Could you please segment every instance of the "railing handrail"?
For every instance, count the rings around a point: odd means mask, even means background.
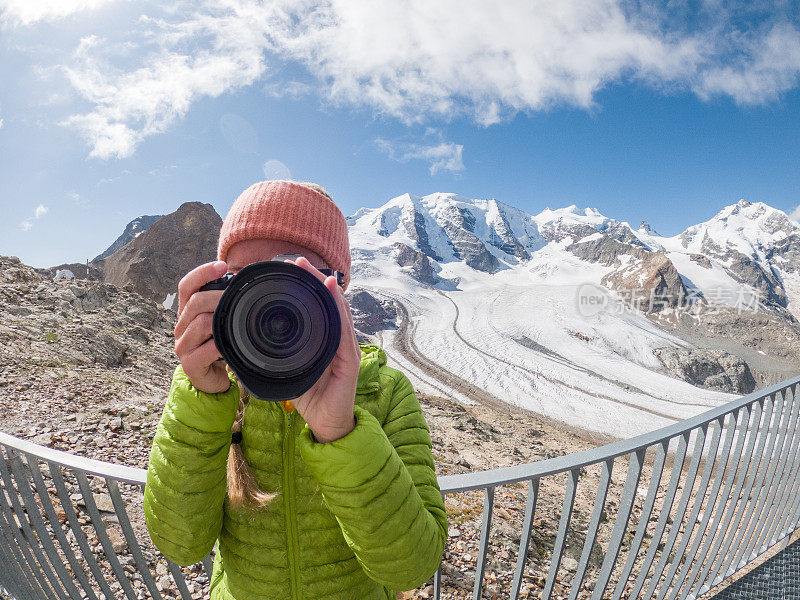
[[[736,399],[684,420],[634,437],[565,455],[511,466],[437,477],[441,493],[447,494],[503,485],[557,474],[631,453],[685,433],[698,427],[707,424],[744,406],[800,383],[800,375]],[[146,469],[126,466],[76,455],[37,444],[0,431],[0,443],[45,460],[49,460],[85,473],[105,477],[112,477],[127,483],[144,485],[146,481]]]

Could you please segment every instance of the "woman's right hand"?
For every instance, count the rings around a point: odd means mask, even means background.
[[[211,337],[214,312],[224,291],[220,290],[198,291],[201,286],[226,274],[227,264],[223,261],[215,261],[200,265],[185,275],[178,284],[179,303],[177,312],[178,318],[174,331],[175,343],[175,352],[187,376],[196,389],[209,393],[227,392],[231,383],[220,353]]]

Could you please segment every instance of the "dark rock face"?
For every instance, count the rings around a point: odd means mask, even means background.
[[[680,378],[696,386],[732,393],[748,394],[755,389],[755,381],[747,363],[741,359],[729,353],[713,350],[664,347],[656,349],[654,353],[664,365],[668,369]]]
[[[601,284],[613,289],[630,292],[636,296],[632,299],[640,301],[639,307],[646,313],[655,313],[667,308],[673,308],[686,305],[688,293],[684,285],[683,281],[673,263],[662,253],[643,252],[638,268],[634,269],[621,269],[604,276],[601,280]]]
[[[396,317],[396,310],[392,302],[384,301],[379,301],[370,293],[362,289],[356,289],[351,295],[348,290],[347,299],[352,311],[354,324],[356,330],[368,335],[373,335],[380,330],[393,328]]]
[[[481,240],[472,233],[475,227],[475,218],[466,208],[449,205],[443,211],[445,221],[442,225],[452,245],[456,258],[463,260],[467,265],[477,270],[489,273],[494,273],[500,270],[502,266],[495,256],[489,252]]]
[[[424,215],[419,211],[414,208],[413,224],[404,220],[405,229],[408,234],[417,244],[421,252],[439,262],[443,262],[443,258],[436,253],[430,245],[428,238]]]
[[[766,255],[767,259],[784,271],[788,273],[794,273],[800,271],[800,235],[793,234],[777,242],[772,247],[767,250]]]
[[[419,252],[400,242],[397,242],[392,245],[395,252],[395,259],[398,265],[402,267],[410,267],[410,273],[416,280],[429,285],[436,285],[439,279],[434,272],[429,259],[424,253]]]
[[[608,266],[621,264],[620,257],[628,254],[640,259],[644,256],[644,252],[640,249],[619,241],[610,237],[603,236],[598,238],[583,242],[576,242],[569,245],[566,249],[587,262],[598,263]]]
[[[707,269],[712,269],[712,264],[708,258],[700,254],[690,254],[690,260]]]
[[[575,225],[566,225],[557,220],[542,226],[540,230],[541,234],[547,242],[557,242],[569,237],[575,242],[583,238],[596,233],[595,229],[589,225],[585,224]]]
[[[145,215],[136,218],[128,224],[123,232],[108,249],[93,259],[92,262],[98,261],[114,253],[130,242],[164,216],[162,215]]]
[[[515,256],[518,260],[530,260],[530,255],[526,249],[514,235],[511,227],[501,207],[495,201],[498,211],[498,217],[492,224],[490,234],[489,243],[507,254]]]
[[[758,289],[762,302],[786,308],[788,300],[780,277],[774,273],[765,271],[759,264],[741,253],[736,252],[731,264],[727,267],[727,271],[735,280]]]
[[[604,228],[600,228],[597,230],[609,237],[622,243],[627,244],[644,249],[648,249],[648,248],[632,231],[628,226],[615,220],[611,220]]]
[[[639,226],[639,230],[655,236],[661,236],[646,220],[642,220]]]
[[[119,287],[130,286],[132,290],[159,303],[163,302],[168,294],[177,293],[177,284],[187,272],[201,264],[215,259],[217,243],[222,220],[211,205],[197,202],[189,202],[180,206],[177,211],[158,220],[147,230],[118,251],[102,260],[105,281]]]

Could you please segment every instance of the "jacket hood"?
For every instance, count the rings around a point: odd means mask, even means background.
[[[383,349],[379,345],[358,343],[361,350],[361,359],[360,370],[358,376],[356,389],[357,393],[367,393],[376,391],[380,388],[378,375],[380,368],[387,363],[387,358]]]

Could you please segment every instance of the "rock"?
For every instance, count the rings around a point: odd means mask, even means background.
[[[410,274],[416,280],[429,285],[436,285],[440,279],[436,275],[428,257],[422,252],[417,251],[405,244],[400,242],[393,243],[393,251],[395,260],[400,267],[409,267]]]
[[[92,496],[97,509],[101,512],[115,513],[115,509],[110,495],[106,493],[93,493]],[[86,506],[82,494],[79,493],[71,495],[71,499],[76,502],[78,506]]]
[[[104,252],[92,259],[92,262],[99,261],[112,254],[123,247],[143,233],[148,229],[156,222],[161,219],[164,215],[143,215],[129,222],[122,234]]]
[[[127,358],[126,354],[129,347],[115,336],[105,331],[102,331],[92,327],[84,326],[77,329],[77,334],[85,339],[89,342],[88,353],[92,358],[94,363],[100,363],[110,367],[115,366],[119,366],[127,362]]]
[[[51,443],[52,439],[52,435],[49,433],[41,433],[28,440],[34,443],[40,445],[47,446]]]
[[[563,558],[561,563],[564,568],[565,569],[570,572],[576,572],[578,565],[578,561],[573,558],[569,557]]]
[[[372,335],[377,331],[394,327],[394,320],[397,314],[392,303],[383,304],[367,291],[360,289],[355,289],[351,295],[348,290],[347,298],[353,315],[354,326],[359,331],[368,335]]]
[[[697,386],[732,393],[748,394],[755,389],[755,381],[746,362],[730,353],[712,350],[664,347],[655,349],[654,353],[664,365],[668,369],[680,378]]]
[[[107,528],[107,532],[113,548],[116,554],[120,554],[126,552],[128,548],[128,544],[121,531],[115,527],[113,528]]]

